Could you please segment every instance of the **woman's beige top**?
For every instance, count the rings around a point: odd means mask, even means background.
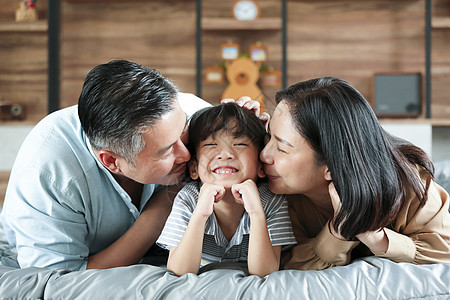
[[[432,180],[428,192],[428,199],[425,205],[421,205],[413,191],[409,191],[403,207],[390,227],[384,229],[389,240],[389,245],[386,253],[372,253],[377,256],[387,258],[396,262],[408,262],[417,264],[440,263],[450,263],[450,228],[449,195],[445,190]],[[351,263],[352,255],[357,252],[354,248],[358,246],[358,252],[362,249],[366,254],[370,254],[367,247],[358,241],[349,241],[341,240],[332,235],[328,226],[328,219],[307,197],[299,195],[288,196],[289,211],[294,231],[298,244],[282,256],[282,268],[287,269],[310,270],[318,270]],[[422,178],[426,177],[422,172]]]

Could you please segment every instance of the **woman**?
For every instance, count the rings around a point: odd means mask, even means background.
[[[269,125],[270,140],[260,155],[268,178],[271,192],[289,194],[289,208],[294,231],[298,244],[281,259],[285,269],[323,269],[350,263],[352,258],[369,255],[371,251],[374,255],[390,259],[396,262],[427,263],[450,263],[450,228],[449,195],[433,181],[434,166],[425,153],[417,147],[384,131],[364,97],[348,83],[337,78],[326,77],[298,83],[276,94],[278,104]]]

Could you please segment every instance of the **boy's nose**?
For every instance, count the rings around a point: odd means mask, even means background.
[[[221,147],[219,150],[217,155],[218,159],[231,159],[235,157],[234,151],[228,147]]]

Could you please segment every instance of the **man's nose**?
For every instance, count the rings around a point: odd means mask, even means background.
[[[176,153],[175,152],[176,159],[176,163],[180,163],[189,161],[191,156],[189,152],[184,143],[180,140],[173,146],[177,149],[175,149]]]

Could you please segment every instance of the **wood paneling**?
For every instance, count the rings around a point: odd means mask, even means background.
[[[369,99],[372,74],[376,72],[425,72],[425,0],[288,0],[288,84],[314,77],[329,75],[342,77],[357,87]],[[171,78],[184,91],[196,93],[196,45],[195,41],[196,25],[196,0],[156,0],[152,1],[136,0],[129,1],[109,0],[92,1],[84,0],[61,0],[61,106],[65,107],[77,103],[86,73],[95,66],[113,59],[124,58],[159,69],[163,74]],[[0,101],[26,102],[28,114],[27,122],[35,123],[47,113],[47,33],[44,29],[40,31],[12,31],[0,30]],[[281,69],[281,31],[274,29],[265,31],[251,30],[208,30],[203,33],[203,67],[220,63],[220,45],[231,39],[241,44],[243,51],[256,41],[261,41],[269,47],[269,65]],[[450,28],[433,28],[432,36],[432,118],[450,118],[450,105],[448,97],[450,93]],[[231,8],[235,0],[203,0],[202,10],[204,18],[232,18]],[[278,18],[281,13],[281,1],[269,0],[259,0],[262,11],[260,18]],[[21,1],[1,0],[0,22],[10,22],[14,20],[14,12]],[[203,84],[203,97],[216,104],[226,85],[207,85]],[[449,0],[432,0],[433,16],[449,18]],[[47,1],[36,1],[40,20],[46,20]],[[272,104],[276,89],[264,90]]]
[[[370,83],[372,76],[375,72],[420,72],[424,75],[425,65],[425,58],[424,29],[425,25],[424,12],[424,1],[370,1],[324,1],[317,0],[313,1],[289,1],[288,60],[289,64],[288,79],[290,84],[306,79],[330,75],[343,78],[359,89],[366,98],[370,99]]]
[[[40,20],[38,23],[18,24],[14,23],[15,17],[15,12],[19,5],[20,1],[0,0],[0,23],[4,25],[0,33],[0,101],[19,103],[26,105],[26,120],[16,123],[35,123],[47,114],[47,54],[47,32],[45,24],[46,20],[46,1],[37,1],[36,6]]]
[[[432,117],[437,118],[450,119],[450,36],[450,27],[445,27],[441,28],[432,28],[432,64],[431,68],[432,76]],[[432,0],[432,8],[433,16],[441,17],[447,24],[450,24],[450,0]]]
[[[425,0],[288,0],[288,83],[326,75],[341,77],[353,84],[369,99],[370,83],[373,73],[389,71],[425,73]],[[159,69],[165,76],[172,78],[182,91],[196,93],[196,57],[196,0],[134,0],[130,1],[108,0],[93,1],[87,0],[61,0],[61,106],[65,107],[77,103],[84,79],[88,71],[98,64],[121,58]],[[35,123],[47,114],[47,31],[42,24],[28,31],[23,29],[5,30],[13,25],[14,13],[20,1],[0,0],[0,23],[7,24],[0,27],[0,101],[26,102],[28,114],[26,122]],[[256,41],[260,41],[269,46],[269,64],[276,69],[281,69],[281,30],[274,29],[265,31],[245,30],[236,31],[208,30],[203,35],[203,67],[220,63],[220,45],[231,39],[241,44],[243,51]],[[450,119],[450,28],[433,28],[432,33],[432,118]],[[203,16],[207,18],[232,18],[231,8],[235,0],[203,0]],[[262,9],[261,18],[277,18],[281,13],[281,1],[269,0],[259,0]],[[448,23],[450,0],[432,0],[433,15]],[[203,96],[210,101],[216,104],[226,85],[207,85],[203,84]],[[40,20],[46,20],[47,1],[36,1]],[[0,174],[0,203],[3,199],[8,174]],[[276,89],[266,89],[268,111],[274,106],[273,99]]]
[[[165,0],[151,1],[88,1],[67,0],[62,2],[61,59],[61,106],[65,107],[77,103],[85,76],[96,65],[115,59],[127,59],[160,70],[162,74],[172,79],[182,91],[195,92],[195,22],[196,18],[195,1],[169,1]]]

